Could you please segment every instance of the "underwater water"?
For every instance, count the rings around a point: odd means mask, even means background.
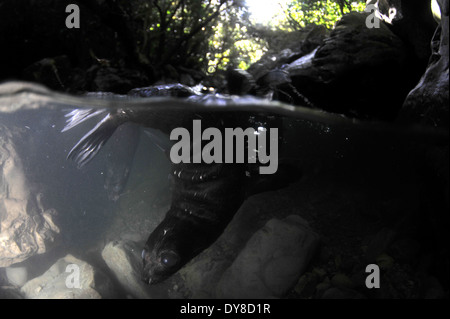
[[[205,97],[193,99],[164,97],[149,98],[78,96],[59,94],[34,85],[19,83],[3,83],[0,90],[0,197],[2,201],[0,208],[0,285],[26,298],[39,297],[26,288],[62,258],[72,254],[77,260],[60,264],[59,274],[39,281],[45,297],[64,296],[65,289],[75,296],[84,289],[56,284],[59,279],[64,282],[71,273],[66,266],[83,261],[102,274],[102,280],[94,285],[98,295],[87,292],[83,297],[124,298],[218,298],[326,298],[338,288],[349,294],[369,298],[426,298],[432,283],[444,292],[448,289],[448,159],[448,132],[432,128],[352,120],[338,115],[246,97]],[[236,127],[246,125],[241,119],[258,119],[257,127],[267,119],[278,132],[278,172],[272,175],[247,174],[235,182],[226,180],[223,192],[211,191],[217,204],[222,194],[227,199],[229,189],[240,189],[243,183],[248,194],[231,214],[231,221],[212,239],[205,234],[206,247],[189,258],[181,268],[160,282],[149,286],[142,279],[142,251],[149,236],[163,220],[174,201],[190,201],[173,190],[174,176],[166,135],[145,130],[162,121],[171,129],[184,125],[190,113],[193,118],[227,118],[226,126],[237,116]],[[78,167],[75,157],[67,158],[75,145],[101,122],[109,111],[118,109],[154,114],[157,120],[142,124],[136,119],[129,131],[116,131],[89,161]],[[365,286],[365,267],[376,263],[382,270],[381,287],[376,291]],[[72,110],[100,110],[97,114],[64,131]],[[120,187],[115,197],[110,195],[112,186],[105,182],[108,174],[118,174]],[[173,234],[182,242],[188,242],[203,235],[181,232]],[[21,269],[19,281],[12,280],[11,268]],[[310,281],[313,288],[305,289],[302,283]],[[207,186],[204,190],[206,200],[210,192]],[[58,287],[64,292],[51,292]],[[249,120],[249,128],[256,123]],[[208,217],[217,218],[207,211]]]

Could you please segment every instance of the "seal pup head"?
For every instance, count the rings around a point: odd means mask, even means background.
[[[163,228],[161,223],[150,236],[142,252],[143,267],[142,280],[148,284],[155,284],[164,280],[181,268],[181,257],[180,255],[176,237],[174,235],[172,228]]]
[[[165,218],[150,235],[142,253],[143,265],[142,280],[148,284],[155,284],[165,280],[176,272],[194,257],[212,243],[216,236],[211,235],[209,228],[206,232],[205,228],[195,222],[191,219],[178,216],[174,216],[172,208]]]
[[[195,214],[185,214],[183,209],[172,207],[166,215],[165,219],[160,223],[150,235],[142,252],[143,265],[142,280],[148,284],[154,284],[163,281],[172,275],[198,254],[213,243],[221,233],[224,227],[216,222],[211,223],[195,217]]]

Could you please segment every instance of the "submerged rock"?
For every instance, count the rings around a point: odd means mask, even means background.
[[[102,273],[87,263],[74,257],[70,254],[65,257],[60,259],[41,276],[33,279],[26,283],[21,289],[21,291],[27,299],[97,299],[113,297],[111,294],[113,290],[110,280]]]
[[[217,287],[217,295],[221,298],[265,298],[282,297],[288,290],[294,286],[298,279],[305,270],[319,242],[319,236],[309,228],[308,223],[298,216],[290,216],[284,220],[272,219],[261,229],[254,234],[231,266],[224,274]]]
[[[6,276],[10,284],[14,286],[20,287],[24,285],[27,281],[28,277],[28,273],[27,268],[22,266],[23,267],[11,267],[5,268]]]
[[[231,267],[242,251],[255,233],[262,230],[269,220],[273,219],[283,224],[283,221],[287,216],[292,215],[292,203],[283,200],[283,196],[276,192],[267,192],[262,194],[254,195],[247,199],[236,214],[233,219],[216,242],[196,257],[179,271],[170,279],[178,288],[177,293],[172,295],[177,298],[216,298],[221,296],[217,287],[227,269]],[[279,235],[276,231],[273,235],[275,237]],[[256,252],[265,255],[265,251]],[[288,235],[286,240],[292,239]],[[260,249],[269,249],[265,246]],[[288,242],[286,245],[293,244]],[[258,267],[253,264],[252,267]]]
[[[56,234],[59,233],[59,229],[53,222],[53,217],[56,213],[54,209],[44,210],[40,201],[41,194],[35,194],[30,191],[21,160],[16,151],[14,143],[14,138],[18,136],[6,127],[0,126],[0,267],[7,267],[13,264],[21,262],[34,255],[46,252],[48,244],[54,240]]]

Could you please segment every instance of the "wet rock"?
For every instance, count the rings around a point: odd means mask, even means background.
[[[198,94],[191,88],[183,84],[168,84],[156,85],[147,87],[135,88],[129,91],[127,95],[138,97],[166,96],[179,97],[187,97]]]
[[[311,24],[301,30],[282,34],[277,34],[277,30],[273,32],[276,34],[263,36],[269,41],[269,51],[257,62],[252,64],[247,71],[251,74],[259,86],[259,90],[265,91],[265,85],[271,84],[274,85],[277,83],[269,83],[266,81],[260,81],[266,74],[272,71],[281,70],[294,61],[311,52],[323,43],[323,40],[329,35],[329,31],[324,26]],[[278,42],[276,38],[281,38],[282,40]]]
[[[217,295],[221,298],[266,298],[281,297],[292,287],[306,268],[318,244],[319,236],[309,228],[308,223],[298,216],[290,216],[284,220],[272,219],[261,229],[254,234],[231,266],[223,275],[217,287]]]
[[[259,79],[257,83],[258,87],[257,94],[258,96],[262,96],[271,99],[280,100],[279,95],[285,95],[285,99],[291,97],[285,92],[276,88],[285,85],[290,85],[291,81],[289,74],[287,70],[275,69],[270,71]]]
[[[60,259],[42,275],[27,282],[21,289],[21,293],[28,299],[93,299],[110,298],[113,290],[110,280],[102,273],[83,261],[78,259],[71,255],[65,257]]]
[[[27,180],[24,173],[22,162],[17,153],[14,144],[14,139],[19,137],[18,132],[14,132],[0,125],[0,267],[7,267],[13,264],[21,262],[34,255],[46,252],[49,244],[54,241],[56,234],[59,233],[59,228],[54,224],[53,217],[56,213],[54,209],[45,210],[40,202],[41,194],[35,194],[30,191]]]
[[[436,24],[433,18],[430,6],[430,1],[412,0],[371,0],[366,4],[374,4],[378,7],[379,17],[385,21],[391,30],[409,46],[416,57],[419,64],[425,68],[430,55],[430,50],[429,43],[436,27]]]
[[[255,88],[255,81],[250,73],[244,70],[240,69],[228,68],[226,72],[226,76],[228,88],[228,93],[232,95],[244,95],[248,93]]]
[[[328,30],[325,26],[321,25],[313,25],[307,35],[301,46],[301,52],[304,54],[308,54],[321,45],[328,34]]]
[[[6,275],[7,279],[10,284],[14,286],[19,287],[23,286],[27,281],[28,279],[28,275],[27,268],[25,267],[7,267],[6,269],[5,267]]]
[[[441,0],[439,3],[441,10],[441,21],[431,41],[431,48],[432,52],[427,69],[414,89],[408,95],[404,103],[398,121],[405,122],[422,123],[427,125],[439,127],[449,127],[449,62],[449,4],[448,0]]]
[[[280,51],[281,52],[267,54],[262,57],[259,61],[251,65],[247,70],[257,82],[270,71],[279,69],[283,66],[297,59],[303,55],[303,53],[295,52],[288,48]]]
[[[215,288],[222,275],[232,262],[236,254],[233,248],[227,246],[226,239],[223,238],[228,236],[227,231],[218,241],[195,258],[179,271],[173,278],[176,284],[180,286],[182,297],[195,298],[215,298]]]
[[[274,218],[281,220],[292,214],[292,204],[283,197],[283,192],[268,192],[252,196],[244,202],[230,223],[216,242],[192,260],[181,269],[172,278],[179,288],[178,292],[185,298],[217,298],[217,293],[216,286],[221,279],[225,271],[229,268],[248,242],[257,231],[263,228],[268,221]]]
[[[392,32],[384,22],[380,23],[380,28],[367,29],[366,22],[367,14],[353,12],[343,17],[313,55],[311,60],[307,63],[292,62],[295,67],[288,67],[292,83],[281,85],[278,89],[287,92],[289,97],[280,100],[305,106],[303,95],[314,106],[331,112],[340,113],[353,117],[387,119],[391,120],[395,118],[405,97],[424,69],[410,65],[414,57],[402,40]],[[371,92],[381,92],[382,100],[374,99]]]
[[[109,268],[114,274],[116,278],[128,295],[134,298],[144,299],[155,298],[163,298],[168,296],[163,293],[164,289],[160,288],[166,285],[165,283],[150,286],[141,281],[142,261],[141,253],[143,245],[140,245],[134,242],[114,241],[106,245],[102,252],[102,257]]]

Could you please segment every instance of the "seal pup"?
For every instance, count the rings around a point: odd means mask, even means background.
[[[151,233],[142,252],[143,267],[142,280],[149,284],[158,283],[168,278],[217,239],[231,220],[245,199],[250,195],[258,192],[277,189],[285,186],[299,175],[290,170],[287,178],[275,179],[270,176],[265,176],[262,183],[259,175],[254,178],[248,177],[249,168],[248,164],[238,163],[180,163],[172,165],[172,204],[164,219]],[[130,122],[157,129],[166,134],[175,127],[189,127],[188,123],[199,118],[210,127],[215,127],[222,130],[226,127],[239,127],[249,123],[250,112],[208,113],[197,114],[187,110],[155,110],[146,108],[132,109],[121,108],[104,110],[75,110],[69,113],[64,132],[95,115],[103,117],[96,126],[90,131],[72,148],[67,157],[73,160],[81,167],[87,164],[97,153],[120,125]],[[256,126],[271,127],[270,120],[265,123],[257,121]]]
[[[224,164],[220,163],[206,164],[181,163],[172,165],[172,190],[173,194],[171,206],[164,219],[150,235],[143,250],[143,266],[142,279],[149,284],[157,283],[169,277],[200,252],[213,243],[226,227],[242,203],[245,197],[244,187],[245,169],[244,164]],[[223,127],[226,122],[226,116],[199,115],[177,111],[173,112],[158,112],[146,109],[135,110],[125,109],[112,109],[110,110],[75,110],[67,114],[67,123],[62,132],[65,132],[94,116],[103,116],[97,125],[90,131],[72,148],[67,157],[75,161],[78,167],[82,167],[92,160],[115,131],[125,123],[133,123],[167,132],[173,127],[181,126],[194,118],[200,118],[215,127]]]

